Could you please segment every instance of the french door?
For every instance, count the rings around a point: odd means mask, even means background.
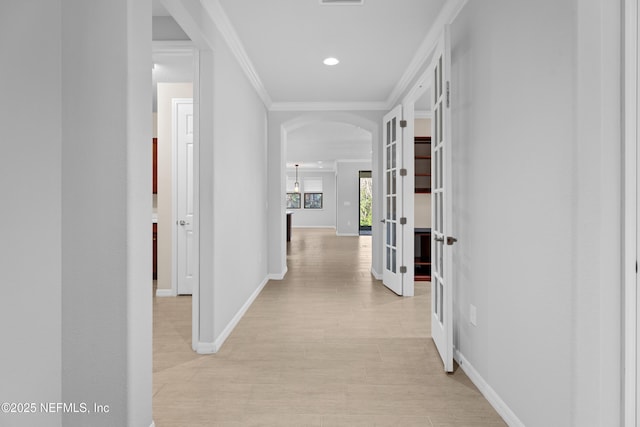
[[[383,143],[384,147],[383,154],[383,192],[384,196],[383,209],[383,237],[384,245],[383,262],[384,266],[383,277],[383,283],[396,294],[403,295],[402,271],[402,234],[400,220],[402,209],[402,189],[399,172],[401,167],[402,151],[402,130],[400,122],[402,118],[402,106],[398,105],[383,118]]]
[[[433,176],[432,199],[432,270],[431,291],[432,313],[431,326],[432,336],[444,364],[445,371],[449,372],[453,371],[452,260],[452,246],[456,241],[451,234],[452,215],[451,194],[451,142],[450,119],[450,54],[448,28],[446,28],[437,47],[431,67],[432,80],[432,109],[433,113],[432,128],[432,170]]]

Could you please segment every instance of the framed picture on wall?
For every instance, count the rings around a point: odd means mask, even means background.
[[[286,204],[286,208],[289,209],[300,209],[301,207],[301,194],[299,193],[287,193]]]
[[[323,193],[304,193],[304,209],[322,209],[323,205]]]

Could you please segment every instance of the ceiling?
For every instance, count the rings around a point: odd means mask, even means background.
[[[338,159],[350,161],[359,160],[370,160],[372,155],[372,136],[370,132],[351,124],[337,122],[326,121],[310,124],[287,133],[287,168],[293,168],[295,164],[299,164],[301,169],[317,169],[334,170]]]
[[[328,105],[358,105],[368,109],[384,109],[400,95],[400,82],[407,80],[406,73],[447,0],[364,0],[363,5],[322,5],[320,0],[202,0],[218,3],[228,19],[232,31],[244,50],[273,106]],[[287,147],[287,167],[299,162],[301,168],[334,169],[336,160],[359,160],[371,158],[372,138],[369,132],[349,124],[333,122],[323,122],[305,126],[288,134]],[[153,54],[156,65],[154,76],[155,81],[182,82],[192,75],[192,58]],[[153,0],[153,17],[171,17],[159,0]],[[164,26],[164,33],[171,34],[169,18],[154,19],[154,27]],[[428,110],[428,92],[416,103],[416,111]],[[338,58],[341,63],[332,67],[325,66],[321,61],[330,56]]]
[[[226,14],[271,99],[276,103],[386,103],[427,35],[446,0],[364,0],[364,5],[322,5],[319,0],[218,0]],[[325,66],[322,61],[329,56],[337,57],[341,63],[332,67]]]

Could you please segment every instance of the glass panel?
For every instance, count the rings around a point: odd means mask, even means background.
[[[391,194],[391,172],[387,171],[387,191],[386,195],[389,196],[387,195]]]
[[[386,249],[386,261],[385,268],[388,270],[390,270],[391,263],[391,259],[390,255],[391,255],[390,249],[388,246]]]
[[[396,122],[396,118],[395,116],[392,120],[392,130],[391,128],[392,133],[392,137],[391,141],[394,142],[396,141],[396,130],[397,126]]]
[[[443,174],[443,157],[444,153],[442,149],[442,147],[439,151],[438,162],[438,188],[441,189],[444,187]]]
[[[439,265],[440,279],[443,281],[447,280],[444,275],[443,264],[443,258],[444,260],[443,253],[444,251],[443,242],[438,242],[438,246],[440,247],[438,261],[439,261]]]
[[[438,287],[440,288],[439,295],[438,304],[439,302],[439,312],[438,310],[439,316],[439,320],[441,324],[443,321],[443,317],[444,313],[443,312],[443,286],[442,282],[438,281]]]
[[[440,56],[437,68],[438,74],[438,87],[439,97],[442,96],[443,92],[442,70],[443,62],[443,58],[444,57]]]
[[[437,137],[438,133],[437,124],[437,120],[439,112],[439,110],[437,107],[437,103],[434,108],[435,112],[435,115],[432,126],[433,134],[433,140],[436,144],[435,145],[437,148],[437,141],[438,141]]]
[[[392,226],[392,244],[391,244],[394,248],[397,247],[396,240],[397,223],[393,223]]]
[[[397,163],[396,152],[397,144],[393,144],[391,148],[392,150],[392,159],[391,168],[395,168],[397,167]]]
[[[391,260],[392,266],[391,271],[392,273],[396,273],[396,251],[397,250],[393,249],[391,251]]]
[[[437,102],[438,97],[439,95],[437,90],[438,84],[438,70],[436,66],[434,69],[434,81],[433,79],[434,86],[433,97],[434,95],[433,101],[434,106]]]
[[[390,143],[391,139],[391,121],[387,122],[387,137],[386,144],[388,145]]]
[[[438,316],[439,304],[438,305],[439,293],[439,288],[437,285],[437,279],[435,279],[436,285],[435,287],[434,285],[434,290],[435,292],[433,305],[432,309],[434,314],[437,316]]]
[[[438,140],[436,141],[442,142],[443,140],[443,112],[442,108],[443,107],[439,108],[438,123],[439,132],[438,135]]]
[[[387,197],[387,203],[386,216],[386,220],[390,220],[391,218],[391,201],[390,197]]]
[[[386,244],[389,245],[391,244],[391,222],[387,222],[386,227],[387,228],[386,233],[387,234],[386,239]]]
[[[387,156],[386,166],[386,170],[391,169],[391,150],[390,146],[388,146],[386,152]]]
[[[391,178],[391,194],[395,195],[396,193],[397,195],[397,186],[396,175],[396,171],[392,171],[390,172]]]
[[[391,196],[391,204],[392,216],[392,220],[396,220],[396,207],[397,201],[395,196]]]
[[[438,197],[438,215],[439,213],[438,222],[438,229],[442,231],[444,231],[443,226],[443,194],[439,192]]]

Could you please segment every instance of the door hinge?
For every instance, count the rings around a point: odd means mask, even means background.
[[[401,128],[406,128],[407,126],[407,121],[405,120],[400,120],[400,122],[399,123]]]
[[[407,221],[407,218],[405,217],[401,217],[399,220],[400,224],[402,225],[406,225]]]
[[[450,83],[448,80],[446,83],[446,105],[448,109],[450,106]]]
[[[405,168],[401,168],[399,171],[399,175],[405,177],[403,176],[407,176],[407,169]]]
[[[406,274],[407,272],[407,267],[405,266],[400,266],[399,271],[402,274]]]

